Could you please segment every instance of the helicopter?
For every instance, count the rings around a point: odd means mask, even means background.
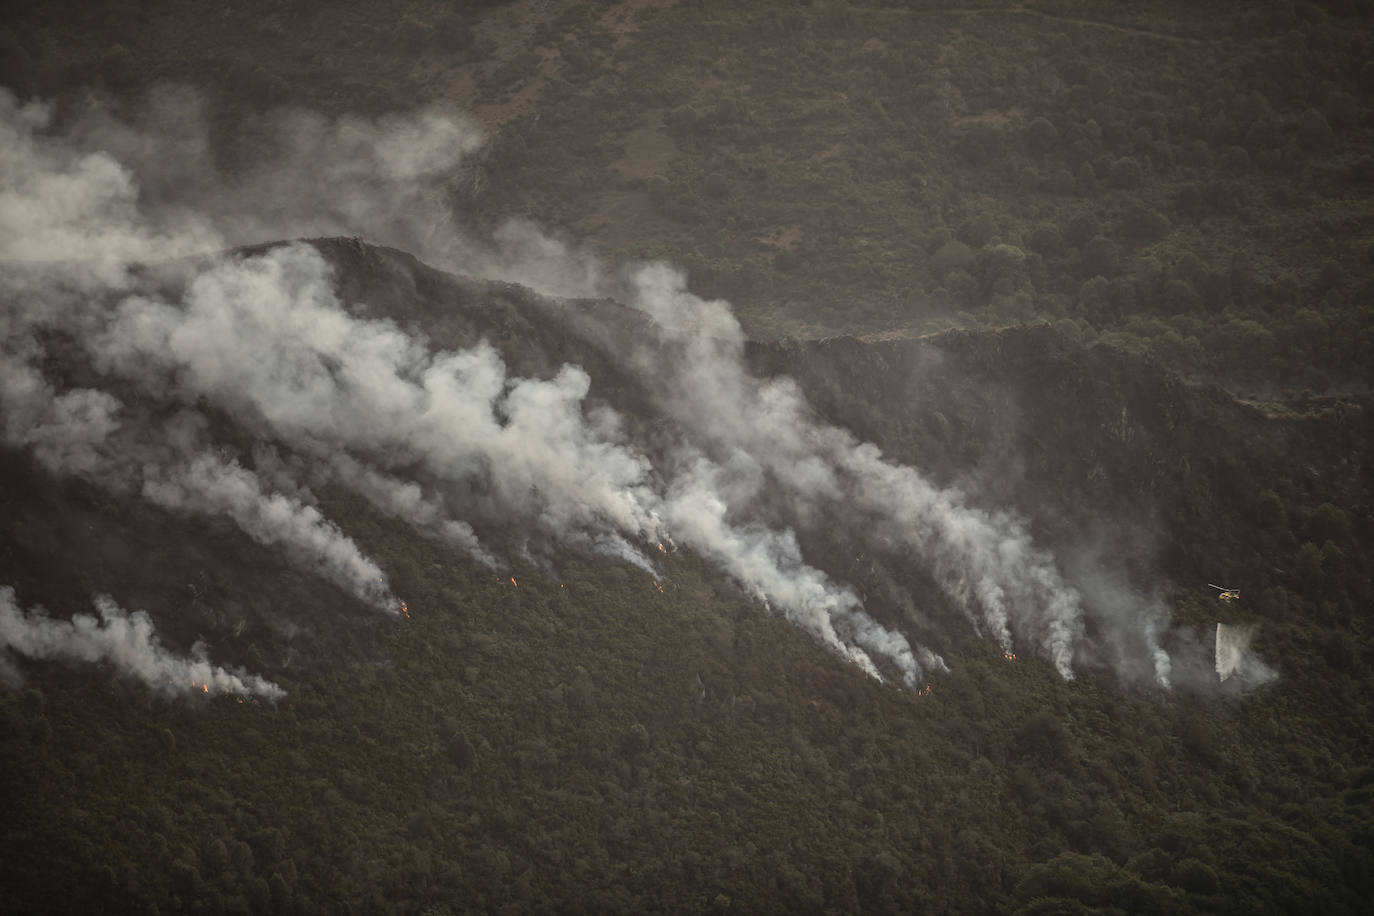
[[[1239,600],[1240,596],[1239,590],[1224,587],[1209,583],[1209,587],[1216,589],[1220,592],[1219,596],[1220,600],[1226,601]]]

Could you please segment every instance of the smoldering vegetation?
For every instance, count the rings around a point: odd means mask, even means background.
[[[280,687],[262,677],[211,663],[204,643],[193,644],[189,656],[179,656],[163,646],[146,611],[127,612],[106,595],[97,596],[94,602],[98,615],[76,614],[69,620],[52,618],[39,609],[25,610],[17,605],[12,588],[0,587],[0,679],[17,683],[21,676],[13,661],[15,656],[38,660],[75,661],[110,664],[116,671],[144,683],[151,691],[170,698],[195,694],[232,694],[276,701],[286,694]]]
[[[915,687],[947,665],[939,652],[942,630],[921,607],[937,600],[960,610],[966,626],[1005,653],[1043,656],[1067,680],[1084,663],[1167,687],[1178,679],[1162,639],[1170,628],[1165,604],[1131,591],[1107,601],[1081,585],[1112,570],[1080,570],[1076,583],[1015,510],[983,504],[961,487],[939,484],[815,412],[789,377],[758,378],[746,367],[743,336],[727,302],[692,295],[681,272],[659,263],[606,272],[584,253],[519,222],[481,240],[463,231],[443,185],[481,138],[459,114],[440,112],[328,123],[306,113],[276,116],[274,155],[230,178],[217,174],[196,122],[195,96],[170,89],[152,96],[140,123],[126,124],[96,109],[59,124],[50,108],[0,95],[5,319],[0,397],[6,446],[24,449],[52,475],[80,478],[175,511],[228,518],[245,534],[387,614],[405,609],[380,567],[319,508],[318,488],[336,485],[452,546],[467,561],[498,568],[531,543],[604,556],[661,578],[653,547],[666,543],[698,553],[752,594],[869,674]],[[565,302],[575,339],[539,373],[515,372],[504,349],[523,347],[473,316],[470,340],[439,339],[401,316],[397,301],[345,301],[334,265],[308,243],[228,250],[235,242],[339,232],[402,246],[470,276],[521,280],[540,295],[612,294],[645,317],[635,334],[605,323],[606,309]],[[851,549],[895,558],[918,569],[939,595],[905,594],[905,614],[869,606],[828,559],[802,550],[808,532],[829,524],[857,534]],[[645,415],[617,409],[585,367],[583,353],[608,361]],[[185,121],[190,128],[164,143],[165,126]]]

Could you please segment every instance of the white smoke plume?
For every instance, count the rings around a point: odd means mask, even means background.
[[[192,280],[182,301],[167,302],[140,295],[127,296],[83,340],[96,367],[160,394],[168,387],[186,401],[204,397],[255,432],[322,459],[336,479],[426,528],[439,528],[481,559],[471,530],[374,465],[419,465],[443,484],[481,483],[488,514],[516,515],[564,541],[616,556],[655,575],[656,567],[628,540],[655,541],[664,537],[662,513],[669,510],[685,530],[683,542],[715,558],[749,587],[875,675],[876,669],[861,645],[890,659],[906,682],[916,684],[922,673],[904,636],[884,629],[856,607],[857,599],[802,562],[791,535],[727,524],[721,515],[699,526],[689,498],[700,486],[678,486],[670,510],[663,509],[649,460],[624,441],[621,419],[609,410],[582,409],[591,382],[583,370],[567,365],[551,379],[510,378],[496,350],[485,344],[460,352],[431,352],[425,342],[388,322],[351,316],[333,292],[330,269],[312,248],[297,245],[207,267]],[[167,507],[226,513],[259,542],[286,544],[338,582],[378,604],[388,604],[377,569],[311,507],[280,494],[269,494],[249,470],[202,456],[158,475],[145,468],[142,495]]]
[[[438,499],[425,493],[420,484],[387,475],[363,464],[343,452],[329,456],[327,472],[330,477],[363,496],[375,507],[389,515],[400,518],[461,548],[481,564],[493,568],[500,567],[500,561],[483,547],[471,525],[461,520],[449,517],[448,512]]]
[[[40,463],[59,474],[91,473],[109,460],[103,444],[120,425],[115,416],[121,404],[109,393],[81,388],[57,394],[43,376],[31,366],[0,349],[0,414],[3,418],[0,434],[6,444],[18,447],[30,447]]]
[[[1035,546],[1019,519],[969,506],[958,491],[936,488],[914,469],[886,461],[874,445],[858,442],[846,431],[817,421],[794,383],[786,378],[762,382],[750,376],[743,364],[743,335],[726,302],[704,300],[688,292],[683,274],[658,263],[630,274],[633,302],[672,333],[685,350],[682,368],[663,385],[665,408],[714,452],[733,456],[729,467],[745,469],[725,484],[734,490],[734,505],[761,498],[766,483],[782,485],[809,515],[840,501],[871,516],[884,535],[901,543],[933,569],[939,582],[1008,653],[1017,637],[1040,647],[1064,678],[1073,677],[1073,657],[1084,630],[1081,596],[1062,577],[1049,554]]]
[[[860,504],[883,521],[891,537],[899,538],[934,567],[937,578],[951,595],[980,611],[982,621],[1005,652],[1013,650],[1013,634],[1030,641],[1051,659],[1061,676],[1071,680],[1073,656],[1083,633],[1081,596],[1062,577],[1049,554],[1035,546],[1020,521],[1002,512],[991,512],[966,505],[959,491],[936,488],[913,469],[883,461],[876,447],[866,444],[848,449],[840,458],[841,466],[852,475]]]
[[[641,551],[617,533],[611,532],[593,537],[582,546],[591,551],[623,562],[633,566],[658,579],[665,578],[664,573]]]
[[[8,653],[32,659],[107,663],[167,698],[197,693],[251,696],[274,701],[286,696],[281,687],[256,675],[212,664],[202,643],[193,644],[189,657],[178,656],[165,648],[157,636],[151,619],[144,611],[126,612],[106,595],[95,598],[98,617],[80,613],[68,620],[54,619],[38,611],[25,611],[17,605],[13,588],[0,586],[0,662]]]
[[[344,479],[379,497],[383,481],[356,463],[368,459],[376,466],[419,466],[439,480],[457,484],[476,479],[489,486],[489,511],[517,512],[552,532],[618,530],[646,540],[658,531],[647,459],[622,442],[619,418],[609,411],[582,411],[591,380],[581,368],[566,365],[551,379],[512,378],[496,349],[484,343],[463,351],[431,351],[424,340],[387,321],[350,316],[333,291],[331,269],[312,247],[299,245],[209,267],[193,281],[182,304],[131,296],[116,309],[106,329],[87,340],[97,366],[137,382],[147,380],[149,368],[171,373],[182,397],[205,397],[255,431],[314,455],[349,454],[355,462],[334,462]]]
[[[150,224],[139,208],[137,180],[131,171],[105,148],[82,146],[49,131],[55,114],[51,106],[38,102],[20,103],[11,93],[0,88],[0,261],[39,262],[79,258],[87,262],[84,270],[97,273],[104,281],[112,281],[131,260],[163,258],[214,247],[218,239],[197,221],[180,220],[165,233]]]
[[[595,258],[524,223],[510,224],[489,242],[474,242],[454,223],[446,187],[480,141],[480,131],[456,114],[430,111],[406,118],[326,120],[302,113],[275,116],[276,158],[228,177],[216,173],[196,97],[180,90],[155,95],[134,127],[94,110],[57,133],[49,110],[0,93],[0,261],[98,261],[57,286],[41,276],[0,269],[5,295],[14,300],[0,352],[6,444],[29,448],[53,471],[134,482],[136,491],[161,505],[226,515],[262,544],[281,544],[306,564],[382,608],[393,604],[379,569],[312,505],[308,483],[335,482],[491,566],[500,563],[479,541],[468,519],[501,519],[657,573],[640,545],[671,539],[701,553],[766,602],[875,677],[888,665],[912,686],[944,660],[873,618],[853,590],[806,561],[792,531],[760,520],[760,506],[781,491],[802,524],[842,507],[861,516],[871,534],[910,553],[1003,651],[1034,646],[1070,679],[1084,634],[1084,600],[1015,516],[977,507],[814,416],[793,381],[754,379],[743,366],[743,335],[727,304],[691,295],[681,274],[659,264],[630,276],[631,300],[660,324],[680,354],[672,371],[642,365],[683,438],[660,467],[629,441],[620,416],[587,403],[591,380],[583,369],[567,364],[548,378],[516,378],[491,344],[447,351],[391,321],[369,318],[338,298],[331,269],[312,247],[288,244],[259,255],[186,263],[184,288],[174,293],[133,292],[130,263],[303,234],[349,234],[407,248],[444,266],[528,283],[540,291],[565,295],[603,292],[607,285]],[[255,471],[209,453],[197,438],[130,421],[112,394],[94,389],[60,390],[40,372],[42,349],[30,329],[46,322],[74,335],[94,369],[153,400],[207,403],[259,439],[287,450],[255,449]],[[159,124],[178,124],[180,139],[169,147]],[[116,454],[149,456],[133,468]],[[1167,681],[1167,655],[1155,667]]]
[[[298,499],[269,491],[252,472],[209,454],[192,455],[202,423],[195,414],[182,414],[160,428],[140,427],[135,438],[118,441],[120,401],[105,392],[80,387],[58,395],[37,370],[0,350],[0,442],[12,447],[28,447],[39,464],[60,476],[80,475],[119,490],[134,489],[151,501],[168,509],[228,516],[257,543],[285,547],[305,564],[368,603],[395,614],[400,603],[388,593],[381,569],[361,554],[357,546],[314,508]]]
[[[233,462],[227,462],[205,453],[169,469],[146,468],[141,493],[147,500],[169,509],[227,516],[255,541],[268,546],[283,546],[300,558],[301,562],[356,596],[389,613],[399,615],[399,603],[387,588],[385,576],[375,563],[363,555],[354,542],[314,508],[288,496],[267,491],[256,475]]]
[[[1172,661],[1168,653],[1160,643],[1160,636],[1161,622],[1157,616],[1146,622],[1144,629],[1146,641],[1154,666],[1156,683],[1167,689],[1172,686]]]
[[[487,240],[468,233],[454,214],[455,190],[470,185],[480,168],[468,161],[486,140],[483,129],[460,110],[432,106],[412,113],[366,118],[347,114],[331,120],[305,110],[276,110],[242,126],[256,138],[256,156],[227,170],[215,159],[205,99],[188,86],[158,86],[123,118],[95,102],[64,112],[60,129],[54,105],[39,101],[22,102],[0,86],[0,260],[20,262],[83,261],[82,276],[110,286],[132,262],[150,263],[247,244],[298,237],[355,236],[410,252],[434,265],[479,277],[519,282],[547,296],[603,295],[607,288],[599,258],[575,244],[553,238],[525,219],[508,220]]]
[[[307,113],[276,113],[261,131],[275,153],[228,176],[217,171],[199,96],[187,89],[158,89],[151,94],[132,124],[120,121],[98,106],[66,111],[59,125],[53,105],[21,101],[0,88],[0,284],[6,307],[0,320],[0,403],[5,444],[29,449],[53,473],[81,475],[180,509],[226,513],[259,542],[279,544],[365,600],[389,609],[399,604],[387,594],[379,569],[309,504],[309,492],[288,478],[277,480],[307,497],[270,492],[243,467],[212,468],[167,431],[121,420],[121,402],[110,392],[80,388],[61,391],[37,369],[46,354],[34,331],[58,329],[84,340],[111,333],[104,303],[131,285],[134,265],[211,251],[233,244],[307,233],[371,231],[382,241],[423,249],[422,238],[434,235],[435,214],[449,212],[440,192],[456,167],[481,141],[480,132],[461,115],[433,110],[372,120],[344,117],[331,122]],[[383,476],[361,472],[352,480],[358,490],[482,557],[471,528],[454,519],[427,518],[423,504],[404,505],[408,494],[387,485]],[[140,380],[151,391],[164,383],[145,371]],[[156,304],[148,303],[144,318],[156,318]],[[137,303],[128,303],[120,314],[134,313]],[[213,335],[199,343],[213,350]]]
[[[905,683],[914,687],[924,676],[904,635],[884,628],[863,611],[858,597],[849,589],[835,584],[822,572],[804,563],[794,535],[755,525],[737,525],[727,522],[724,470],[698,455],[696,461],[676,478],[670,488],[665,506],[666,520],[676,539],[716,563],[766,603],[778,606],[784,615],[875,677],[881,676],[866,649],[877,653],[898,667]],[[841,635],[846,629],[852,636],[848,640]]]

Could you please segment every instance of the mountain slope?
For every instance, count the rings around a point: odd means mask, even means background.
[[[964,608],[928,555],[885,540],[832,501],[809,513],[779,484],[752,507],[759,524],[793,524],[806,561],[854,589],[877,622],[939,649],[949,666],[908,689],[885,665],[881,682],[741,589],[738,574],[689,546],[666,546],[647,571],[488,508],[469,490],[475,535],[503,561],[495,569],[421,526],[386,513],[343,477],[313,482],[319,511],[378,565],[409,616],[388,616],[218,513],[160,507],[81,475],[60,481],[41,466],[39,446],[6,447],[0,581],[67,618],[100,591],[149,612],[172,652],[203,637],[216,664],[243,665],[288,691],[278,703],[228,695],[165,701],[109,668],[12,659],[28,683],[2,695],[4,908],[25,911],[205,910],[209,911],[484,910],[1004,911],[1059,897],[1135,911],[1253,912],[1261,905],[1355,911],[1370,889],[1369,636],[1361,612],[1369,603],[1369,402],[1350,398],[1263,409],[1181,383],[1148,362],[1102,346],[1086,349],[1045,327],[866,343],[850,339],[743,346],[757,389],[792,378],[814,412],[807,436],[838,426],[984,507],[1014,508],[1093,608],[1074,680],[1066,682],[1037,644],[1018,641],[1013,661]],[[342,239],[311,242],[330,266],[333,288],[355,318],[387,319],[454,353],[489,341],[514,379],[554,379],[571,362],[588,374],[583,414],[614,407],[629,441],[661,467],[692,420],[671,386],[706,368],[692,339],[612,301],[545,300],[521,288],[438,273],[405,254]],[[1111,596],[1151,593],[1185,626],[1165,635],[1179,672],[1208,669],[1206,629],[1219,617],[1263,623],[1255,650],[1278,669],[1278,680],[1248,693],[1187,680],[1160,690],[1131,647],[1107,651]],[[196,401],[210,438],[259,475],[291,466],[288,442],[272,465],[262,435],[209,390]],[[69,385],[114,384],[131,412],[172,408],[81,363],[79,337],[46,346],[45,376]],[[1222,607],[1204,586],[1221,578],[1244,593],[1241,608]],[[176,289],[180,268],[154,270],[140,284]],[[251,264],[271,253],[263,246],[206,263]],[[1112,614],[1154,606],[1133,596]]]

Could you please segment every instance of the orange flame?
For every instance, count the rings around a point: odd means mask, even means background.
[[[509,581],[511,582],[513,586],[518,588],[518,584],[515,579],[514,577],[511,577]]]
[[[663,587],[655,580],[653,582],[654,587],[661,593],[665,593]]]
[[[657,545],[657,549],[661,552],[666,554],[666,549],[660,541]]]
[[[930,684],[926,684],[923,688],[917,690],[916,693],[917,696],[926,696],[931,695],[932,689]]]
[[[410,616],[406,602],[400,600],[399,605],[399,609],[402,616],[409,620]]]
[[[1013,661],[1017,659],[1017,655],[1013,652],[1009,651],[1003,651],[1004,658],[1010,661]]]
[[[208,695],[209,691],[208,684],[202,684],[202,691]]]

